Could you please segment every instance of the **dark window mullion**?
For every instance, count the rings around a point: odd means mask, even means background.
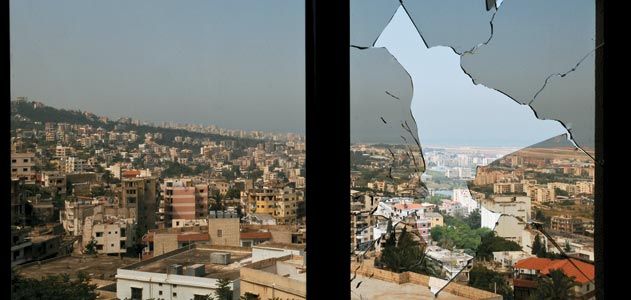
[[[349,200],[350,176],[350,96],[349,9],[349,1],[328,1],[306,0],[306,174],[307,266],[307,294],[309,299],[350,299],[350,204]]]

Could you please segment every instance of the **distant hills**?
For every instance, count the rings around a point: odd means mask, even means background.
[[[203,133],[180,129],[166,128],[144,125],[137,125],[115,121],[103,122],[101,117],[89,112],[85,112],[74,110],[59,109],[45,105],[40,102],[25,101],[20,100],[16,101],[11,101],[11,128],[23,127],[21,125],[26,125],[23,119],[27,119],[26,123],[35,122],[40,122],[43,124],[47,122],[92,125],[94,127],[100,127],[107,130],[113,130],[116,125],[123,125],[126,131],[134,130],[138,134],[143,137],[145,133],[161,133],[163,137],[159,144],[172,145],[176,136],[188,137],[202,139],[206,138],[215,141],[235,141],[238,146],[254,146],[262,141],[249,138],[241,138],[209,133]]]

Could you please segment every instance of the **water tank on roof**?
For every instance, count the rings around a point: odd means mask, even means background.
[[[218,264],[225,265],[229,264],[230,260],[230,253],[219,252],[215,252],[210,254],[210,262],[214,264]]]
[[[203,277],[205,274],[205,265],[203,264],[195,264],[185,267],[184,271],[184,275],[191,276],[199,277]]]
[[[178,264],[173,264],[169,266],[167,272],[169,274],[173,274],[182,275],[183,273],[183,266]]]

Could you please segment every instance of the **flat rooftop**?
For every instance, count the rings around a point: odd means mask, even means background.
[[[351,299],[372,299],[376,300],[383,299],[413,300],[424,299],[453,300],[464,300],[468,298],[458,296],[442,291],[438,295],[435,299],[433,294],[428,287],[412,283],[407,283],[399,284],[359,275],[351,282]],[[359,282],[361,282],[360,287],[356,287]]]
[[[269,242],[265,242],[254,246],[251,247],[254,248],[275,248],[291,250],[305,250],[306,248],[306,244],[291,244],[287,243]]]
[[[118,256],[100,255],[96,257],[86,256],[69,256],[42,262],[41,265],[34,264],[19,268],[18,272],[26,277],[33,278],[41,278],[50,275],[59,275],[64,273],[68,274],[72,278],[76,278],[76,276],[81,270],[92,278],[108,280],[115,280],[114,276],[116,275],[117,269],[133,263],[138,262],[138,258],[126,257],[119,258]]]
[[[251,252],[218,249],[200,248],[192,248],[192,249],[170,255],[167,253],[156,258],[156,260],[151,260],[144,264],[139,264],[127,267],[125,269],[147,272],[160,273],[166,274],[168,267],[174,264],[182,265],[183,268],[194,264],[205,264],[205,278],[227,278],[231,280],[239,278],[239,270],[242,264],[250,261],[251,256]],[[210,259],[211,253],[230,253],[230,260],[228,264],[224,265],[211,263]]]

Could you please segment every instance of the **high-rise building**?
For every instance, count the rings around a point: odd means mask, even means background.
[[[208,215],[209,186],[206,184],[194,184],[191,179],[165,179],[162,189],[165,222],[169,227],[173,220],[186,220],[205,219]]]
[[[124,178],[122,181],[122,192],[121,203],[122,207],[129,208],[136,214],[137,222],[137,227],[143,232],[145,232],[156,227],[156,215],[158,204],[158,183],[156,177],[137,177],[135,178]]]

